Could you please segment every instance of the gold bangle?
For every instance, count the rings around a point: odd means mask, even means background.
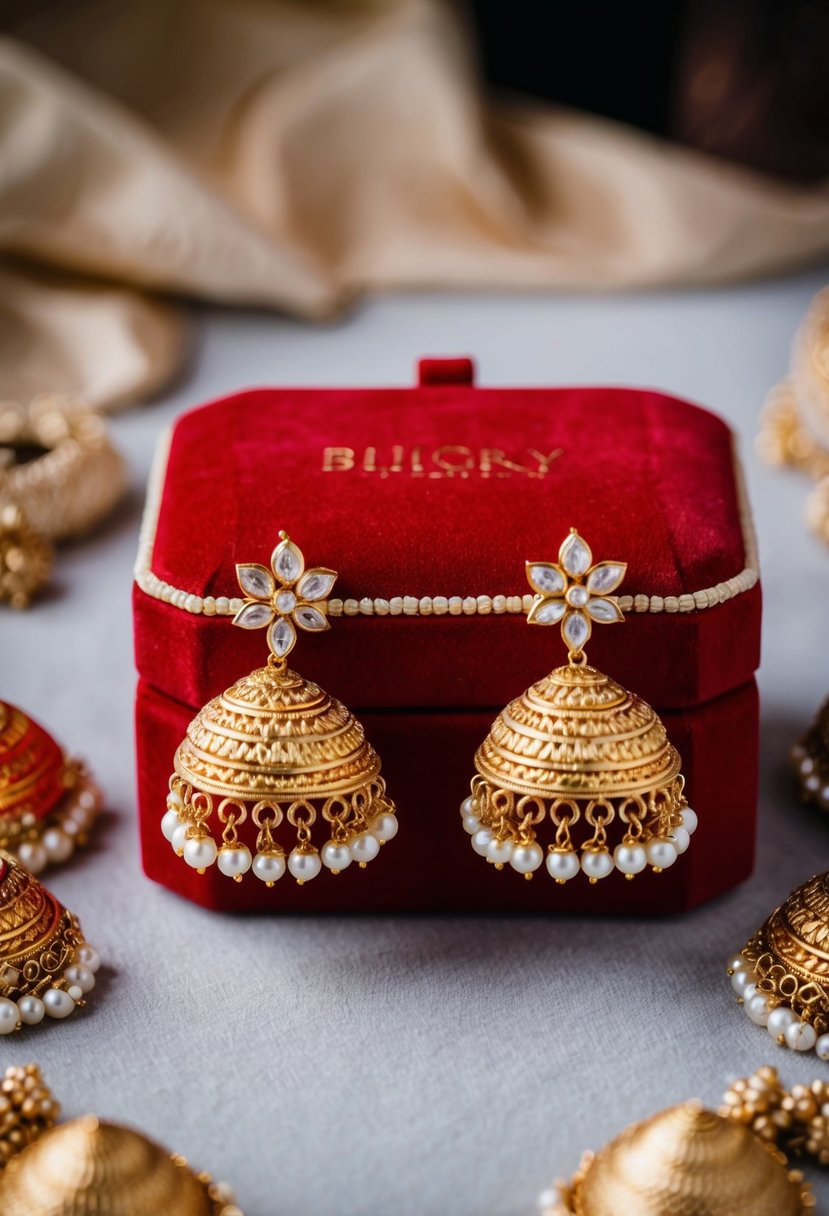
[[[38,397],[28,406],[10,402],[0,403],[0,500],[16,504],[23,512],[30,528],[49,541],[59,541],[84,534],[100,522],[111,510],[123,493],[127,481],[124,461],[111,443],[105,423],[97,413],[55,395]]]

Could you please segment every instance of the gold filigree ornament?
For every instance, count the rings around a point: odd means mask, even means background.
[[[64,1019],[85,1003],[86,996],[95,986],[95,975],[101,965],[97,952],[85,939],[77,918],[59,903],[55,896],[10,854],[0,851],[0,1035],[12,1033],[23,1025],[37,1025],[47,1018]]]
[[[791,893],[751,938],[741,952],[728,959],[727,972],[738,1001],[752,1022],[766,1028],[776,1043],[798,1051],[815,1050],[820,1059],[829,1060],[829,872],[814,877]]]
[[[5,1167],[0,1174],[0,1212],[5,1216],[243,1216],[227,1186],[214,1182],[208,1173],[194,1171],[183,1157],[171,1153],[138,1131],[88,1116],[54,1127],[59,1109],[35,1065],[7,1070],[1,1093],[17,1101],[18,1115],[10,1126],[0,1126],[0,1159]],[[48,1114],[27,1113],[27,1107],[41,1104]]]
[[[476,775],[460,810],[474,850],[500,870],[507,864],[529,879],[546,858],[536,832],[549,819],[555,836],[547,847],[546,867],[553,880],[561,884],[583,872],[592,884],[618,870],[629,880],[650,866],[656,873],[669,868],[688,847],[698,819],[684,799],[680,757],[667,738],[663,723],[650,706],[586,663],[585,648],[594,624],[610,624],[623,619],[614,593],[623,580],[627,564],[617,561],[593,562],[591,549],[574,528],[560,547],[558,563],[527,561],[527,578],[536,595],[527,619],[532,625],[560,625],[569,661],[535,684],[501,712],[475,756]]]
[[[19,708],[0,700],[0,848],[15,854],[32,873],[39,874],[46,866],[66,862],[80,846],[85,845],[103,804],[102,794],[82,761],[64,752],[52,736]]]
[[[0,502],[0,602],[7,602],[17,609],[25,609],[40,589],[48,583],[52,571],[54,555],[53,547],[47,539],[32,529],[21,506],[11,501]]]
[[[179,856],[200,874],[215,863],[222,874],[239,882],[250,872],[270,888],[287,872],[301,885],[318,876],[323,866],[337,875],[355,861],[362,869],[399,830],[394,808],[386,793],[379,757],[366,739],[361,724],[343,704],[287,667],[287,657],[297,641],[297,630],[315,634],[330,628],[326,603],[338,575],[326,568],[307,569],[300,549],[282,532],[268,567],[257,564],[237,564],[238,581],[247,598],[232,622],[245,629],[268,628],[269,664],[250,673],[204,707],[194,719],[176,753],[161,830]],[[255,854],[240,837],[239,829],[250,820],[256,829]],[[321,817],[327,837],[319,849],[314,842],[312,828]],[[281,841],[287,824],[293,839],[287,847]]]
[[[774,1144],[758,1138],[743,1122],[714,1112],[693,1101],[670,1108],[628,1128],[596,1154],[586,1153],[570,1183],[561,1181],[538,1198],[542,1216],[668,1216],[807,1216],[815,1209],[815,1197],[799,1171],[790,1169],[785,1154]]]

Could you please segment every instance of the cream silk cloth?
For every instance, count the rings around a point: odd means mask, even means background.
[[[45,389],[79,393],[98,406],[113,407],[152,393],[175,371],[187,349],[179,311],[160,296],[183,296],[283,309],[312,320],[332,316],[360,292],[419,287],[612,289],[664,284],[711,284],[802,263],[829,253],[829,188],[791,188],[599,119],[551,108],[500,107],[481,98],[466,36],[453,9],[436,0],[288,3],[279,0],[147,0],[128,6],[105,0],[71,0],[30,10],[23,4],[0,44],[0,396],[25,397]]]

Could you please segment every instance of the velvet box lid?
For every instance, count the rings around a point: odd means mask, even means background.
[[[469,360],[425,360],[414,389],[256,389],[233,395],[185,414],[158,448],[135,579],[136,664],[146,683],[196,708],[268,657],[264,633],[232,628],[237,562],[266,562],[282,528],[289,532],[312,565],[326,565],[340,572],[329,609],[333,627],[326,635],[301,636],[292,663],[355,709],[499,707],[566,657],[558,631],[527,628],[524,559],[555,560],[561,540],[574,525],[591,544],[595,558],[628,561],[621,593],[625,625],[593,631],[589,661],[661,709],[679,709],[710,700],[749,681],[759,661],[760,591],[750,517],[731,430],[712,413],[656,391],[618,388],[475,388]]]

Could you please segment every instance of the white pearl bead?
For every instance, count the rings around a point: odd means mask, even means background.
[[[391,813],[384,813],[375,817],[371,824],[369,829],[372,835],[381,843],[386,843],[394,838],[398,832],[398,821],[395,815]]]
[[[488,845],[485,855],[489,861],[495,864],[505,865],[510,862],[514,847],[513,841],[509,839],[501,840],[494,836]]]
[[[349,847],[345,844],[339,843],[330,839],[323,847],[321,851],[321,861],[329,870],[340,872],[346,869],[353,862]]]
[[[92,973],[97,973],[101,965],[101,961],[97,951],[88,943],[84,943],[76,949],[75,956],[77,961],[87,967]]]
[[[475,815],[466,815],[463,819],[463,825],[465,830],[468,834],[473,835],[481,828],[481,822]]]
[[[608,876],[614,868],[613,858],[606,850],[598,851],[585,851],[582,856],[581,863],[581,868],[588,878],[598,880]]]
[[[240,878],[251,868],[252,858],[250,851],[244,844],[235,846],[223,846],[219,851],[217,861],[218,868],[222,874],[233,879]]]
[[[643,871],[647,864],[647,855],[645,849],[640,845],[633,845],[619,844],[614,851],[614,862],[618,870],[625,874],[635,875]]]
[[[816,1032],[811,1025],[799,1021],[785,1029],[785,1036],[786,1044],[795,1051],[809,1051],[815,1046],[817,1038]]]
[[[43,1002],[38,998],[32,995],[28,995],[20,998],[17,1004],[20,1018],[25,1024],[34,1025],[39,1023],[43,1020],[46,1011]]]
[[[369,832],[362,832],[354,837],[349,844],[352,859],[359,864],[365,864],[376,858],[380,849],[379,841]]]
[[[51,862],[62,862],[68,859],[74,849],[73,841],[61,828],[53,827],[46,830],[43,835],[42,843]]]
[[[730,957],[726,965],[728,972],[744,970],[749,968],[748,960],[740,952]]]
[[[180,823],[173,833],[170,842],[174,851],[179,855],[182,855],[187,839],[188,824],[184,823]]]
[[[804,782],[804,788],[811,793],[816,793],[820,787],[820,778],[814,773],[808,776]]]
[[[781,1038],[785,1038],[786,1032],[791,1025],[795,1024],[798,1020],[793,1011],[787,1007],[783,1006],[778,1006],[770,1012],[767,1024],[767,1030],[771,1037],[777,1041]]]
[[[172,841],[173,835],[180,822],[179,816],[177,811],[171,809],[166,811],[161,820],[161,830],[163,835],[168,841]]]
[[[475,813],[474,802],[472,796],[470,795],[463,800],[460,807],[460,812],[462,816],[471,815]]]
[[[731,985],[733,990],[738,996],[743,997],[749,986],[754,985],[755,981],[754,973],[746,969],[735,971],[731,978]]]
[[[71,985],[66,989],[67,993],[73,1001],[77,1003],[81,1001],[83,997],[83,991],[79,985]]]
[[[760,1026],[767,1026],[770,1010],[768,1000],[764,994],[760,993],[755,993],[749,1000],[745,1002],[745,1009],[748,1016],[752,1022]]]
[[[280,854],[271,854],[257,853],[253,859],[252,870],[257,878],[266,883],[275,883],[285,874],[286,864],[284,856]]]
[[[44,869],[48,861],[48,857],[45,849],[39,841],[23,841],[17,849],[17,855],[21,863],[33,874],[38,874]]]
[[[574,851],[554,850],[547,855],[546,864],[548,871],[552,878],[561,883],[569,880],[579,873],[580,868],[579,859]]]
[[[472,846],[474,851],[482,856],[486,856],[488,847],[493,838],[493,833],[491,829],[487,828],[480,828],[472,837]]]
[[[210,836],[189,838],[185,843],[183,854],[185,862],[192,868],[203,871],[216,861],[218,849],[214,840]]]
[[[751,982],[742,990],[742,995],[744,1003],[748,1003],[757,993],[759,991],[755,982]]]
[[[646,849],[649,863],[655,868],[662,870],[669,868],[676,861],[678,854],[676,849],[670,841],[664,838],[654,838],[648,842]]]
[[[823,1034],[816,1040],[815,1051],[819,1058],[823,1060],[829,1060],[829,1034]]]
[[[167,795],[166,803],[168,808],[178,811],[183,808],[183,801],[178,791],[174,790],[170,790]]]
[[[78,830],[83,831],[90,828],[95,819],[95,814],[93,810],[79,804],[71,808],[68,813],[68,817],[64,821],[65,827],[73,823]]]
[[[42,999],[47,1013],[51,1018],[63,1019],[72,1013],[75,1007],[75,1003],[67,992],[54,988],[50,988],[45,993]]]
[[[0,997],[0,1035],[5,1035],[11,1033],[17,1029],[20,1019],[19,1009],[16,1003],[5,997]]]
[[[530,840],[527,844],[514,846],[510,859],[510,865],[518,872],[524,874],[531,873],[540,867],[544,859],[543,851],[538,843]]]
[[[294,878],[300,882],[310,881],[320,873],[321,867],[320,857],[316,851],[307,852],[297,848],[292,851],[288,859],[288,869]]]
[[[682,854],[686,852],[691,842],[691,837],[689,832],[682,826],[672,829],[670,840],[678,854]]]
[[[95,975],[90,969],[82,964],[73,964],[68,967],[64,973],[64,977],[70,984],[77,985],[80,989],[82,994],[90,992],[95,986]]]
[[[685,807],[681,813],[682,825],[691,836],[698,826],[698,817],[695,811],[689,807]]]

